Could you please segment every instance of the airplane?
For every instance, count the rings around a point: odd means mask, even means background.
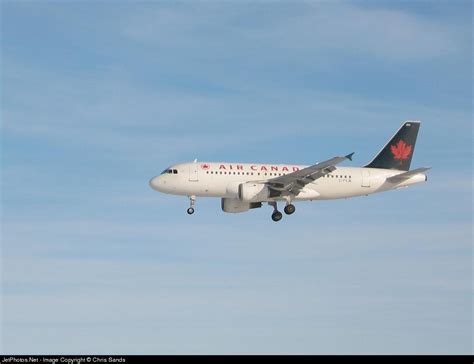
[[[353,153],[343,156],[337,156],[325,161],[309,166],[286,164],[239,163],[221,162],[195,162],[175,164],[169,167],[149,181],[150,187],[157,191],[169,194],[187,196],[191,202],[187,212],[191,216],[195,211],[196,197],[221,197],[221,208],[226,213],[240,213],[261,207],[264,202],[273,207],[272,220],[276,222],[280,221],[284,215],[278,210],[277,202],[285,202],[284,213],[290,216],[297,210],[292,202],[349,198],[397,189],[428,181],[425,173],[431,167],[425,167],[409,170],[421,121],[406,121],[375,157],[363,167],[337,167],[341,162],[352,159]]]

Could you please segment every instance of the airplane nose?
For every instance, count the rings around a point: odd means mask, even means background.
[[[161,182],[160,180],[160,176],[154,176],[149,182],[150,187],[155,190],[160,191]]]

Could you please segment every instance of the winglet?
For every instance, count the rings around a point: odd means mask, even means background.
[[[348,159],[351,161],[352,161],[352,157],[355,152],[353,152],[349,154],[344,157]]]

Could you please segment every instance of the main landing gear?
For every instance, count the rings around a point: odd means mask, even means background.
[[[277,203],[274,201],[272,202],[267,203],[274,208],[274,210],[271,216],[272,220],[276,222],[280,221],[281,220],[283,216],[281,212],[277,210]],[[295,207],[293,204],[289,203],[285,206],[284,210],[285,214],[290,215],[294,213],[295,211]]]
[[[194,208],[195,204],[195,196],[189,196],[190,202],[190,206],[187,210],[187,212],[190,216],[191,215],[195,212]]]
[[[295,211],[295,206],[292,204],[290,203],[285,206],[284,211],[287,215],[290,215],[294,213]]]
[[[268,202],[269,205],[273,207],[274,210],[271,216],[272,220],[276,222],[280,221],[282,218],[282,213],[278,211],[277,207],[277,203],[274,201],[270,202]]]
[[[281,220],[283,215],[282,214],[282,213],[278,211],[274,211],[271,216],[272,220],[276,222],[277,222]]]

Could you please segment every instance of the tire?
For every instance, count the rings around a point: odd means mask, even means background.
[[[284,211],[287,215],[290,215],[294,213],[295,211],[295,206],[292,204],[287,204],[289,205],[285,206]]]
[[[192,215],[194,212],[194,208],[191,207],[187,209],[187,213],[190,215]]]
[[[277,211],[275,212],[271,215],[272,220],[276,222],[277,222],[281,220],[283,215],[282,214],[281,212]]]

